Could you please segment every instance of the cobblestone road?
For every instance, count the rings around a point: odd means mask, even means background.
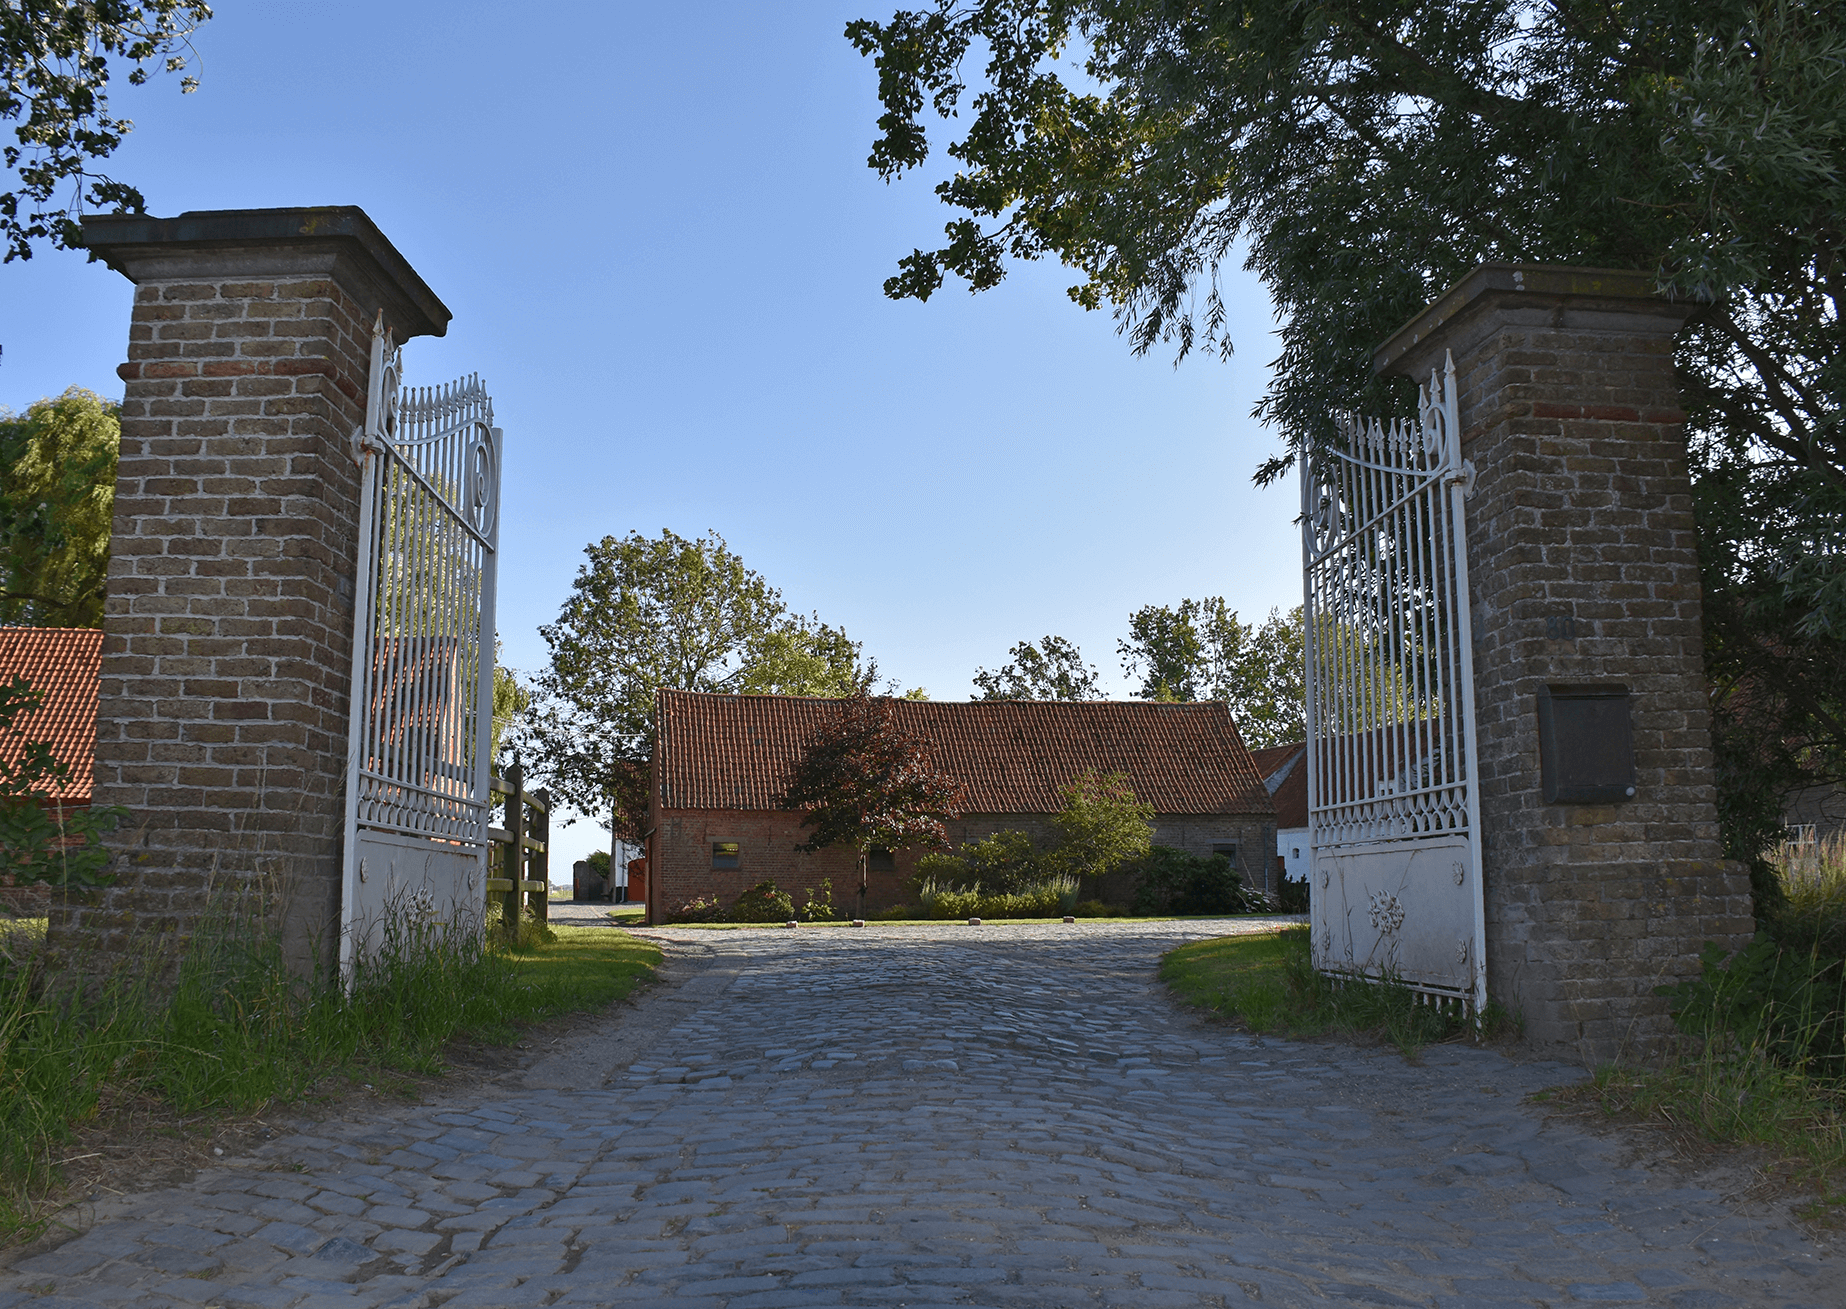
[[[386,1111],[367,1121],[308,1125],[194,1184],[110,1204],[87,1233],[0,1276],[0,1306],[207,1305],[288,1309],[561,1305],[856,1306],[1467,1306],[1633,1303],[1691,1308],[1846,1306],[1838,1263],[1781,1220],[1735,1212],[1718,1196],[1621,1163],[1623,1146],[1545,1117],[1521,1098],[1579,1072],[1455,1047],[1432,1048],[1418,1067],[1392,1053],[1248,1038],[1171,1006],[1152,973],[1162,950],[1250,923],[1192,923],[665,933],[674,985],[479,1097]]]

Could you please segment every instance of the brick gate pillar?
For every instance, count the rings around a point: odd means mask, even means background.
[[[1702,653],[1700,580],[1680,401],[1673,370],[1673,338],[1697,307],[1660,299],[1643,273],[1489,264],[1470,273],[1377,350],[1376,370],[1425,381],[1451,351],[1456,365],[1464,452],[1477,474],[1466,509],[1476,687],[1490,994],[1523,1015],[1530,1040],[1570,1046],[1586,1061],[1603,1062],[1668,1030],[1657,985],[1695,975],[1702,942],[1737,948],[1754,931],[1747,874],[1721,857]]]
[[[214,890],[261,889],[277,918],[290,966],[302,972],[331,957],[337,925],[360,476],[350,436],[364,418],[373,324],[380,309],[397,340],[445,332],[450,313],[358,207],[327,207],[85,218],[82,235],[91,252],[137,285],[130,327],[105,616],[94,803],[126,806],[131,816],[113,836],[115,884],[91,902],[60,906],[53,928],[68,945],[111,951],[152,930],[184,939]]]

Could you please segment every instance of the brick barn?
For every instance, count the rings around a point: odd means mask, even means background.
[[[1126,774],[1138,799],[1155,806],[1154,842],[1202,854],[1225,853],[1252,886],[1274,890],[1275,811],[1268,792],[1223,703],[1003,701],[945,702],[894,700],[899,725],[928,742],[937,766],[962,781],[968,798],[962,817],[947,825],[955,848],[1005,829],[1027,830],[1043,849],[1054,843],[1049,818],[1063,806],[1059,791],[1088,769]],[[658,740],[652,764],[648,849],[650,923],[702,895],[727,904],[751,885],[769,878],[802,904],[805,890],[830,877],[836,905],[844,912],[857,906],[857,856],[848,846],[803,853],[795,848],[808,838],[799,815],[777,806],[804,749],[836,702],[825,699],[771,696],[738,696],[663,690],[658,693]],[[901,851],[872,859],[866,906],[872,913],[906,900],[905,885],[922,851]],[[1104,881],[1104,898],[1124,900],[1131,889]]]

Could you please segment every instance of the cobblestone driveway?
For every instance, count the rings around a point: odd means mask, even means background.
[[[1419,1068],[1391,1053],[1248,1038],[1172,1007],[1152,975],[1160,951],[1251,923],[664,932],[676,985],[506,1082],[492,1104],[451,1099],[356,1122],[322,1122],[270,1143],[264,1157],[107,1208],[89,1233],[0,1276],[0,1309],[14,1305],[429,1306],[595,1305],[816,1306],[1469,1306],[1629,1303],[1678,1306],[1843,1306],[1838,1263],[1779,1220],[1735,1214],[1717,1195],[1620,1163],[1620,1145],[1544,1119],[1522,1096],[1580,1073],[1455,1047],[1432,1048]]]

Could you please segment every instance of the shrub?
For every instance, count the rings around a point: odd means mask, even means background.
[[[1073,916],[1084,918],[1097,918],[1113,916],[1111,907],[1098,898],[1077,903],[1072,910]]]
[[[786,922],[796,918],[792,897],[786,892],[778,890],[773,880],[764,880],[743,893],[734,903],[730,912],[730,920],[741,923],[757,923]]]
[[[1049,873],[1048,860],[1037,851],[1028,832],[1004,829],[981,840],[967,843],[957,852],[929,852],[919,858],[912,879],[913,887],[929,882],[939,887],[969,888],[977,884],[992,893],[1014,893],[1043,881]]]
[[[831,879],[823,879],[818,887],[820,894],[816,896],[816,888],[810,887],[806,889],[806,901],[801,910],[800,916],[802,920],[813,922],[837,921],[840,917],[833,904]]]
[[[908,904],[897,904],[869,916],[871,921],[897,921],[915,918],[919,916],[916,910]]]
[[[727,920],[727,912],[714,896],[706,896],[693,899],[666,913],[666,922],[673,924],[693,924],[722,922]]]
[[[991,893],[1015,893],[1045,880],[1045,869],[1029,835],[1023,831],[1005,830],[963,847],[960,854],[967,864],[974,881]]]
[[[1166,846],[1154,846],[1141,864],[1133,908],[1137,914],[1233,914],[1259,912],[1266,907],[1260,894],[1245,887],[1240,876],[1224,855],[1201,856]]]
[[[974,880],[973,872],[967,861],[956,854],[931,850],[918,858],[910,883],[913,889],[928,883],[940,886],[961,886],[969,884]]]
[[[1277,895],[1277,910],[1285,914],[1307,914],[1310,910],[1310,889],[1306,879],[1292,879],[1285,876],[1280,879]]]

